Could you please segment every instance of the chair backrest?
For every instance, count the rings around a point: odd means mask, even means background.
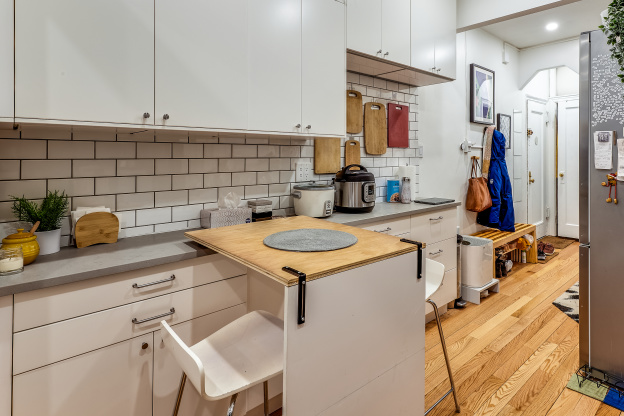
[[[188,379],[202,396],[204,394],[205,386],[205,374],[203,364],[197,356],[179,337],[172,329],[165,320],[160,321],[161,330],[160,332],[163,341],[167,349],[171,352],[178,364],[182,368]]]
[[[427,258],[426,261],[426,272],[425,276],[426,284],[426,299],[429,299],[440,287],[442,283],[444,276],[445,268],[443,264]]]

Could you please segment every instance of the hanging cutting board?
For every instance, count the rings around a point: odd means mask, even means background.
[[[101,243],[114,243],[118,241],[119,223],[119,219],[113,214],[105,212],[96,212],[84,215],[76,222],[75,231],[76,248],[81,248]]]
[[[387,128],[385,107],[383,104],[370,102],[365,104],[364,111],[364,127],[365,149],[368,154],[377,155],[385,154],[387,149]]]
[[[405,148],[409,147],[409,106],[390,103],[388,105],[388,147],[392,147]]]
[[[347,133],[354,134],[360,133],[362,131],[363,125],[362,100],[362,96],[360,92],[353,90],[347,90]]]
[[[340,170],[340,148],[341,138],[318,138],[314,140],[314,170],[316,174],[325,174],[329,173],[334,174]]]
[[[354,164],[360,165],[360,157],[361,155],[360,150],[361,146],[359,141],[355,140],[349,140],[345,142],[345,164],[344,162],[345,167]],[[359,170],[359,168],[352,168],[352,170]]]

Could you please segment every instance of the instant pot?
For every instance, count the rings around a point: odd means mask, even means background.
[[[354,164],[345,167],[337,173],[334,180],[335,190],[335,207],[336,211],[354,213],[371,212],[375,205],[376,191],[374,175],[361,165]],[[350,170],[354,167],[358,167],[360,170]]]

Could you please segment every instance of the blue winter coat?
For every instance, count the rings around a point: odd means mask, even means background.
[[[488,184],[492,201],[492,207],[479,213],[477,217],[477,222],[482,225],[492,228],[496,228],[502,231],[515,231],[514,225],[515,221],[513,204],[512,189],[505,159],[505,138],[503,134],[496,130],[493,135],[490,166],[488,180]]]

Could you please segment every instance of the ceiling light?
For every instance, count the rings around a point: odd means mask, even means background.
[[[546,30],[550,31],[554,31],[555,30],[559,27],[558,23],[554,22],[553,22],[546,24]]]

